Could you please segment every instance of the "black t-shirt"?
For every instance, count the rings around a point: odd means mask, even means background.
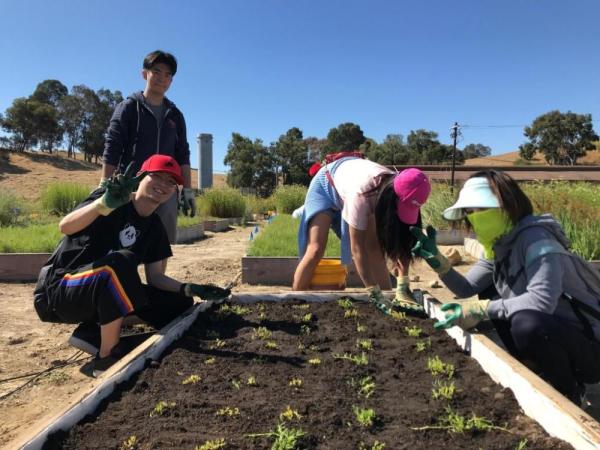
[[[155,212],[147,217],[141,217],[134,208],[133,203],[130,202],[112,211],[108,216],[101,216],[84,229],[76,233],[64,237],[48,262],[52,264],[52,274],[48,284],[53,284],[63,277],[65,273],[73,273],[80,267],[91,263],[103,257],[112,252],[124,249],[133,252],[141,263],[147,264],[159,261],[171,257],[172,253],[167,235],[159,216]],[[78,209],[92,202],[103,195],[105,189],[99,189],[89,194],[91,195],[74,209]]]

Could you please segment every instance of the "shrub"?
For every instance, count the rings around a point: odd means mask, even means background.
[[[63,215],[69,213],[74,207],[85,199],[89,195],[90,191],[89,187],[74,183],[64,182],[50,183],[42,192],[41,199],[42,205],[45,210],[58,215]]]
[[[258,234],[253,238],[253,242],[248,250],[248,256],[297,256],[297,238],[299,225],[299,221],[288,215],[278,215],[269,225],[260,230]],[[334,232],[330,230],[328,240],[325,256],[330,257],[340,257],[340,242]]]
[[[246,202],[244,197],[237,189],[227,188],[217,188],[207,189],[199,198],[199,209],[203,215],[222,218],[244,217],[246,210]]]
[[[294,210],[303,205],[305,200],[307,189],[305,186],[299,185],[288,185],[284,186],[279,186],[274,193],[276,207],[278,214],[291,214]]]
[[[23,212],[23,205],[19,199],[10,192],[0,192],[0,226],[7,226],[17,224],[19,217]]]
[[[246,195],[245,197],[247,208],[248,214],[266,214],[270,211],[276,211],[275,197],[273,196],[266,198],[262,198],[257,196],[251,195]]]

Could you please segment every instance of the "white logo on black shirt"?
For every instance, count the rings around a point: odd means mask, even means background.
[[[137,231],[133,226],[128,223],[124,228],[120,231],[119,236],[122,247],[126,248],[130,247],[135,244],[136,240],[140,233],[138,229]]]

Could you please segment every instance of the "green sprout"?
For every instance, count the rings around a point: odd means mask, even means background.
[[[249,308],[241,306],[242,305],[232,305],[224,304],[220,306],[219,313],[224,314],[233,314],[242,316],[248,313],[249,312]]]
[[[204,359],[204,364],[208,365],[212,365],[216,363],[216,358],[214,357],[210,357],[205,360]]]
[[[315,366],[320,365],[322,361],[321,360],[320,358],[312,358],[308,360],[308,363]]]
[[[221,439],[209,440],[205,442],[205,443],[200,446],[196,446],[194,450],[218,450],[223,448],[226,447],[226,442],[224,438],[219,438]]]
[[[358,322],[356,326],[356,330],[358,333],[362,333],[366,331],[366,326],[362,325],[359,323]]]
[[[347,353],[342,354],[344,355],[338,354],[333,354],[334,359],[337,359],[348,360],[352,362],[357,365],[367,365],[369,361],[368,358],[367,354],[363,352],[362,351],[360,355],[354,355]]]
[[[453,409],[449,406],[445,408],[446,414],[438,418],[439,425],[418,427],[410,427],[414,430],[419,431],[433,429],[444,429],[451,433],[456,433],[463,434],[465,431],[484,432],[494,429],[495,430],[510,432],[506,428],[493,425],[493,423],[484,417],[480,417],[473,414],[469,419],[452,410]]]
[[[385,444],[380,442],[376,440],[371,447],[369,447],[365,444],[362,441],[359,445],[359,450],[382,450],[385,448]]]
[[[123,441],[120,447],[120,450],[134,450],[138,448],[138,443],[136,435],[132,435]]]
[[[176,402],[171,402],[159,401],[155,406],[149,416],[151,417],[160,416],[164,415],[167,412],[171,409],[172,409],[176,406]]]
[[[431,348],[431,339],[429,338],[425,341],[426,340],[417,341],[415,345],[416,351],[418,352],[422,352],[426,350]]]
[[[222,340],[218,338],[213,341],[213,343],[208,347],[211,349],[222,348],[226,345],[225,341]]]
[[[454,381],[449,383],[440,381],[436,379],[434,382],[434,387],[432,390],[432,396],[434,400],[440,399],[451,400],[457,391]]]
[[[285,419],[289,421],[292,421],[293,419],[300,420],[302,416],[295,410],[293,409],[288,405],[285,411],[283,411],[280,415],[280,420],[284,420]]]
[[[525,450],[527,446],[528,442],[529,441],[525,438],[520,441],[519,442],[515,450]]]
[[[297,388],[302,387],[303,382],[302,379],[298,378],[293,378],[289,381],[288,385]]]
[[[406,313],[404,312],[392,310],[390,312],[390,316],[396,321],[401,321],[406,319]]]
[[[250,386],[257,386],[257,382],[255,377],[251,375],[247,379],[247,385]]]
[[[413,337],[419,338],[423,330],[421,328],[417,326],[412,326],[414,327],[405,327],[404,329],[408,336]]]
[[[368,427],[372,426],[376,418],[375,410],[369,408],[369,409],[358,408],[360,407],[356,406],[357,405],[353,406],[353,411],[358,422],[363,426]]]
[[[270,338],[272,336],[272,332],[267,328],[265,327],[259,327],[254,329],[254,334],[253,338],[255,339],[257,338],[262,340],[266,340]]]
[[[353,308],[351,309],[345,310],[344,314],[344,318],[356,318],[359,316],[358,311],[358,310]]]
[[[432,376],[436,376],[440,374],[445,374],[448,379],[452,378],[454,374],[454,365],[450,363],[443,363],[437,355],[432,358],[428,358],[428,364],[427,366],[429,371],[431,372]]]
[[[366,350],[369,351],[373,349],[372,340],[370,339],[357,339],[356,346],[360,349]]]
[[[220,409],[219,409],[216,414],[220,416],[225,416],[232,417],[237,416],[240,414],[240,410],[236,407],[232,408],[228,406],[225,407]]]
[[[374,393],[376,385],[371,376],[366,376],[357,380],[353,378],[350,379],[349,383],[352,387],[357,389],[358,394],[367,398],[368,398]]]
[[[346,298],[342,299],[340,299],[337,301],[338,305],[342,307],[344,309],[351,309],[353,305],[352,301],[350,299]]]
[[[302,315],[301,321],[307,323],[311,322],[312,318],[313,318],[312,313],[308,313],[303,316]]]
[[[241,382],[239,380],[233,379],[231,382],[234,387],[234,388],[239,390],[241,387]]]
[[[248,437],[267,437],[275,439],[270,450],[294,450],[298,446],[300,438],[306,435],[306,432],[299,428],[288,428],[282,423],[278,423],[276,430],[263,433],[247,434]]]
[[[300,334],[305,335],[309,335],[311,332],[311,328],[310,326],[306,324],[302,324],[300,328]]]
[[[265,348],[273,350],[275,350],[279,348],[277,342],[270,340],[272,341],[266,341],[264,345],[265,345]]]
[[[192,374],[182,381],[182,384],[185,385],[191,384],[195,384],[200,381],[201,381],[201,377],[195,374]]]

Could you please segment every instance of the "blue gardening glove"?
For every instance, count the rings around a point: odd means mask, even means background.
[[[490,300],[468,300],[457,303],[449,303],[442,305],[441,309],[445,314],[445,319],[434,324],[434,328],[439,329],[445,329],[455,325],[467,330],[474,327],[482,321],[489,318],[487,310]]]
[[[183,295],[189,297],[195,296],[199,297],[204,300],[214,300],[223,299],[227,297],[231,294],[231,290],[222,288],[215,285],[210,284],[202,285],[190,283],[185,283],[181,285],[180,292]]]
[[[99,214],[106,216],[110,214],[115,209],[129,202],[131,193],[137,190],[140,182],[147,174],[147,172],[143,172],[136,176],[133,175],[135,171],[133,162],[131,162],[126,169],[125,174],[117,174],[108,179],[102,181],[99,186],[106,189],[102,196],[93,202]]]
[[[425,313],[423,306],[416,301],[410,289],[408,276],[397,276],[397,285],[393,302],[393,306],[404,312],[423,314]]]
[[[196,208],[196,201],[194,192],[192,188],[183,188],[180,201],[180,205],[184,215],[188,215],[189,210],[189,217],[195,217],[197,209]]]
[[[447,258],[439,252],[436,243],[436,229],[430,225],[426,228],[427,234],[426,236],[419,227],[411,227],[410,230],[413,236],[418,240],[412,250],[413,255],[424,259],[430,267],[440,275],[444,275],[450,270],[451,266]]]

